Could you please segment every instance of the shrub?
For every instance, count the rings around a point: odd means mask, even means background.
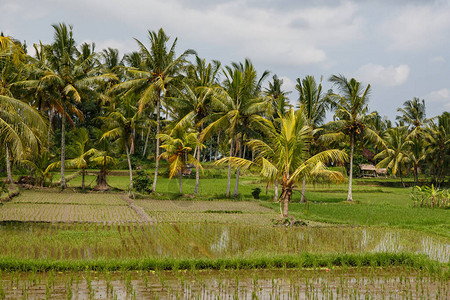
[[[252,192],[252,194],[255,200],[256,199],[260,199],[260,197],[261,189],[257,187],[258,188],[254,188]]]
[[[425,186],[419,187],[421,186],[416,186],[413,188],[410,196],[414,202],[414,206],[423,207],[429,207],[450,208],[450,194],[449,190],[436,189],[432,183],[431,187]]]
[[[136,175],[133,179],[133,184],[135,188],[138,192],[145,193],[151,193],[152,190],[151,187],[152,182],[148,173],[144,170],[137,170]]]

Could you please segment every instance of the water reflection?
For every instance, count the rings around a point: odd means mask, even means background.
[[[447,238],[409,230],[374,227],[353,227],[347,226],[325,227],[290,227],[254,226],[239,224],[204,223],[150,224],[138,225],[68,224],[55,224],[10,222],[0,224],[0,255],[21,258],[85,259],[108,258],[118,259],[163,256],[182,258],[205,257],[213,258],[250,255],[254,253],[275,254],[294,254],[304,252],[319,253],[405,252],[426,254],[431,258],[440,262],[448,262],[450,258],[450,244]]]

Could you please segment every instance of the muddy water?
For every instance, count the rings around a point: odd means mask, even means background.
[[[387,298],[396,299],[448,299],[450,293],[447,280],[401,268],[369,269],[357,269],[285,270],[219,271],[205,271],[117,272],[97,273],[93,272],[75,273],[3,273],[0,282],[0,298],[13,299],[23,298],[34,299],[174,299],[304,299],[364,298],[381,299]]]
[[[312,227],[284,228],[268,226],[253,226],[238,224],[198,223],[187,223],[146,225],[130,224],[118,225],[82,224],[9,223],[1,223],[0,228],[0,256],[11,256],[19,258],[80,259],[112,258],[117,259],[164,256],[182,258],[190,258],[205,257],[214,258],[251,255],[253,253],[278,254],[294,254],[303,252],[320,253],[406,252],[426,254],[431,258],[440,262],[448,262],[450,258],[450,244],[447,238],[414,231],[389,229],[373,227]]]

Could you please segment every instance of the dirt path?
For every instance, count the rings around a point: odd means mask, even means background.
[[[122,197],[123,200],[127,202],[129,207],[134,210],[141,220],[141,222],[146,223],[151,223],[151,224],[155,223],[153,219],[139,206],[135,205],[134,201],[131,199],[125,194],[123,194]]]

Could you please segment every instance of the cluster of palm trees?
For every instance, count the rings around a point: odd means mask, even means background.
[[[8,180],[12,181],[11,164],[28,165],[41,185],[52,169],[60,168],[60,187],[67,188],[65,168],[81,168],[84,182],[85,170],[94,165],[100,168],[96,189],[108,189],[105,172],[123,156],[129,169],[130,191],[133,190],[133,166],[148,158],[154,159],[155,164],[152,191],[156,190],[161,158],[169,161],[169,176],[179,176],[182,193],[181,177],[189,163],[196,167],[195,193],[199,193],[199,180],[202,167],[200,162],[206,158],[228,165],[226,196],[237,196],[239,192],[239,176],[244,169],[254,166],[268,182],[275,186],[275,198],[280,199],[281,212],[286,215],[294,187],[302,182],[302,201],[306,182],[321,180],[343,180],[343,174],[327,169],[331,165],[349,165],[349,184],[348,201],[352,200],[353,155],[363,148],[372,150],[380,160],[379,166],[387,166],[395,176],[412,171],[416,181],[420,171],[428,170],[435,182],[442,182],[446,175],[444,166],[448,165],[449,149],[448,143],[449,114],[445,113],[437,119],[425,119],[425,105],[417,99],[405,102],[395,128],[375,112],[369,112],[368,101],[370,86],[335,74],[329,79],[335,90],[323,91],[322,79],[318,83],[312,75],[297,79],[298,102],[295,109],[289,102],[288,93],[282,90],[283,81],[275,75],[270,81],[268,70],[259,75],[250,60],[223,67],[219,61],[205,62],[192,49],[176,55],[177,39],[171,40],[161,28],[158,32],[148,31],[149,47],[137,39],[138,51],[127,54],[120,58],[118,50],[109,48],[97,53],[93,44],[76,45],[70,25],[54,24],[54,42],[48,45],[40,43],[34,45],[35,57],[26,54],[26,47],[11,37],[0,36],[0,140],[4,145],[0,155],[4,158]],[[334,120],[324,124],[326,111],[334,112]],[[231,178],[234,170],[235,180],[233,192]],[[268,80],[268,87],[263,89],[263,83]]]

